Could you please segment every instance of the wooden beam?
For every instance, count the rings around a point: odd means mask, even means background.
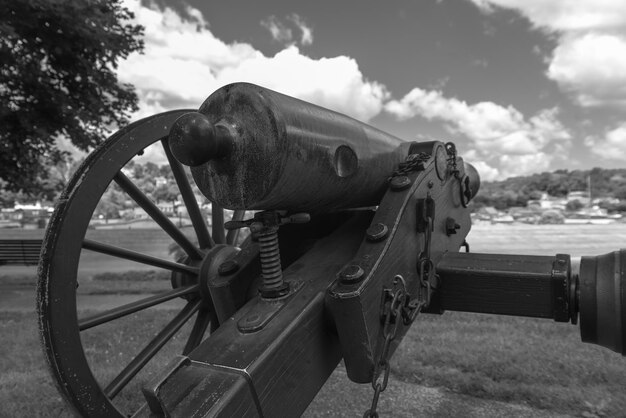
[[[341,359],[339,341],[324,302],[326,289],[335,278],[337,273],[356,252],[362,239],[362,232],[371,222],[371,212],[356,215],[333,233],[317,242],[313,248],[284,271],[284,276],[296,291],[286,299],[270,301],[255,298],[222,324],[218,330],[188,355],[188,361],[183,361],[168,375],[145,389],[152,412],[163,415],[165,411],[172,416],[190,416],[194,409],[201,416],[299,416],[305,410]],[[241,325],[261,320],[269,311],[272,316],[258,331],[253,332]],[[178,382],[176,396],[167,396],[167,382]],[[144,407],[136,416],[150,416],[150,411]]]

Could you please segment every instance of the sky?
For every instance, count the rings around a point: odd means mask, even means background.
[[[240,1],[161,0],[153,1],[126,0],[124,5],[135,12],[135,21],[145,26],[145,53],[131,55],[117,67],[120,80],[134,84],[140,99],[140,110],[132,117],[136,119],[167,110],[183,108],[197,109],[212,92],[225,84],[242,81],[254,83],[341,112],[409,141],[427,137],[456,143],[460,155],[477,167],[484,181],[559,169],[617,168],[626,166],[626,0],[454,0]],[[158,162],[164,159],[156,150],[145,155]]]

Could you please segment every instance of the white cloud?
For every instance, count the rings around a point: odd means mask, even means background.
[[[563,38],[555,50],[547,73],[548,77],[558,82],[562,88],[575,94],[578,102],[583,106],[615,105],[626,106],[626,39],[616,35],[588,33],[582,36]]]
[[[300,15],[294,13],[286,17],[286,21],[291,23],[293,25],[293,29],[278,19],[275,15],[271,15],[259,23],[269,31],[273,39],[273,40],[286,46],[291,46],[296,44],[294,33],[294,29],[300,33],[299,43],[304,46],[309,45],[313,43],[313,32],[311,28]]]
[[[503,107],[492,102],[481,102],[471,105],[455,98],[445,98],[440,91],[426,91],[419,88],[415,88],[400,100],[389,101],[385,106],[385,110],[401,119],[420,116],[430,120],[441,120],[447,130],[454,134],[463,134],[473,141],[474,147],[484,153],[501,153],[521,155],[532,154],[542,151],[547,145],[568,140],[571,136],[557,119],[558,109],[545,109],[527,120],[518,110],[511,106]]]
[[[498,169],[493,167],[487,163],[483,161],[477,161],[472,159],[468,156],[464,156],[465,161],[466,160],[474,166],[478,172],[480,176],[481,181],[495,181],[503,179]]]
[[[384,85],[376,82],[365,82],[355,59],[343,56],[315,60],[301,54],[296,46],[291,46],[272,57],[258,56],[253,59],[242,61],[239,66],[226,69],[218,75],[220,82],[225,83],[253,79],[256,83],[283,93],[309,101],[355,117],[361,120],[368,120],[382,111],[384,101],[389,95]]]
[[[138,0],[127,0],[125,4],[135,13],[135,21],[145,26],[145,54],[134,54],[119,65],[118,74],[121,81],[134,84],[140,99],[140,117],[175,108],[197,108],[215,89],[232,82],[249,82],[261,85],[347,114],[365,122],[380,112],[389,93],[383,84],[366,80],[354,59],[345,56],[317,59],[313,59],[301,53],[297,46],[289,46],[272,57],[267,57],[247,43],[226,43],[214,36],[199,10],[190,8],[187,13],[194,17],[194,22],[186,21],[171,9],[158,10],[142,6]],[[303,42],[312,41],[312,34],[301,28]],[[292,19],[307,27],[301,18],[292,14]]]
[[[488,14],[496,7],[516,10],[528,18],[535,27],[544,31],[557,34],[558,44],[549,60],[550,64],[546,75],[557,83],[564,91],[572,93],[577,103],[585,107],[611,106],[626,107],[626,88],[624,83],[626,76],[626,1],[615,0],[470,0]]]
[[[302,17],[294,13],[287,18],[292,21],[301,32],[301,36],[300,41],[302,45],[309,45],[313,43],[313,33],[312,29],[308,26]]]
[[[277,19],[277,16],[272,15],[267,18],[261,21],[261,25],[267,29],[268,29],[274,41],[286,44],[292,43],[293,39],[293,34],[291,29]]]
[[[623,161],[626,159],[626,122],[624,122],[613,129],[606,132],[604,138],[599,138],[587,137],[585,140],[585,145],[591,148],[592,153],[606,160]]]
[[[543,152],[538,152],[540,153],[521,155],[503,155],[499,157],[500,171],[502,174],[503,178],[525,175],[547,171],[551,171],[552,168],[553,156]]]
[[[626,2],[618,0],[489,0],[470,0],[485,12],[492,12],[494,7],[499,7],[516,10],[527,17],[537,27],[550,30],[565,31],[577,31],[623,29],[626,24]]]

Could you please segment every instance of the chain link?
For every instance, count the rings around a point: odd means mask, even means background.
[[[398,169],[395,170],[392,175],[388,180],[390,180],[394,177],[401,176],[405,175],[413,171],[420,171],[424,169],[424,164],[431,156],[430,154],[423,152],[419,152],[421,153],[410,154],[406,157],[405,161],[399,164]]]
[[[404,279],[401,275],[396,275],[393,280],[393,296],[388,307],[384,309],[384,317],[383,334],[384,340],[381,352],[374,369],[372,381],[372,386],[374,393],[370,408],[363,415],[364,418],[378,418],[377,407],[380,395],[387,388],[390,370],[390,365],[389,361],[390,355],[390,348],[392,341],[396,338],[401,322],[403,307],[407,304],[408,293],[406,291],[406,284]]]
[[[401,323],[407,327],[415,320],[421,309],[429,305],[431,297],[435,272],[434,263],[430,257],[431,235],[434,220],[431,215],[427,217],[428,224],[425,231],[424,249],[420,255],[417,267],[420,284],[417,297],[412,299],[407,290],[405,279],[400,275],[395,276],[392,283],[393,289],[384,289],[383,297],[391,300],[391,302],[384,302],[382,308],[384,342],[379,356],[375,364],[372,381],[372,387],[374,391],[371,406],[364,414],[363,418],[379,418],[377,408],[381,393],[387,388],[390,371],[390,349],[392,341],[396,338]],[[424,169],[424,164],[432,156],[427,153],[422,152],[414,154],[410,154],[392,175],[389,180],[395,177],[405,175],[413,171],[420,171]],[[448,155],[448,163],[452,168],[452,172],[458,179],[459,173],[456,162],[456,147],[452,142],[445,144]]]
[[[445,144],[445,148],[447,152],[448,156],[448,163],[452,168],[451,172],[455,176],[453,177],[459,178],[460,172],[457,166],[457,152],[455,144],[453,142],[449,142]]]

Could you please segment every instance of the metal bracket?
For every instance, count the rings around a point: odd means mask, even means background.
[[[428,219],[434,219],[435,215],[435,202],[429,194],[426,198],[417,199],[416,206],[417,232],[423,233],[427,231],[429,223]],[[431,232],[433,227],[431,222]]]
[[[265,298],[261,297],[257,298],[253,304],[237,323],[238,330],[243,333],[254,333],[264,328],[286,304],[288,300],[302,288],[302,283],[298,281],[290,281],[290,291],[286,296],[278,298]]]

